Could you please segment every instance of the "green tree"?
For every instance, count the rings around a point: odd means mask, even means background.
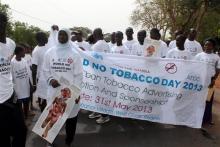
[[[31,46],[36,46],[35,34],[40,31],[43,31],[39,28],[34,26],[29,26],[28,24],[17,21],[18,22],[13,23],[13,32],[11,38],[17,43],[26,43],[30,45]]]
[[[10,8],[8,5],[5,5],[0,3],[0,11],[4,13],[8,16],[9,20],[7,29],[7,33],[8,37],[12,38],[16,43],[25,43],[31,45],[29,46],[34,46],[36,45],[35,34],[40,31],[43,31],[39,28],[31,25],[30,27],[27,23],[25,23],[17,21],[13,23],[12,20]]]
[[[211,35],[211,33],[205,34],[203,28],[208,25],[204,23],[210,21],[207,19],[211,19],[214,17],[216,22],[220,22],[219,11],[220,1],[218,0],[136,0],[137,3],[142,5],[137,5],[136,9],[133,12],[131,16],[131,21],[134,25],[139,20],[141,24],[148,27],[147,25],[144,25],[144,22],[148,23],[152,23],[149,21],[148,17],[154,18],[154,20],[164,20],[162,21],[158,21],[159,26],[166,26],[166,27],[173,36],[175,30],[179,29],[180,30],[186,31],[190,28],[195,28],[198,32],[199,30],[200,34]],[[141,15],[135,14],[141,9],[147,9],[147,8],[152,11],[149,13],[145,13]],[[160,13],[164,15],[162,18],[158,17]],[[213,29],[213,31],[209,31],[212,32],[217,28],[210,28],[208,29]],[[157,27],[158,29],[163,30],[164,28],[161,29],[161,27]],[[142,17],[137,17],[135,16],[140,16]],[[153,8],[153,10],[150,9]],[[144,10],[147,11],[149,10]],[[214,16],[212,15],[215,14]],[[144,15],[149,15],[147,16]]]
[[[215,11],[211,11],[213,12],[208,12],[207,15],[205,15],[201,23],[201,26],[198,37],[199,40],[202,41],[208,37],[213,36],[219,37],[220,38],[218,31],[220,30],[220,14]],[[212,17],[213,16],[215,17]]]
[[[12,27],[11,18],[11,14],[9,10],[9,6],[4,4],[1,4],[0,2],[0,12],[1,12],[7,15],[7,16],[9,20],[7,28],[7,33],[9,37],[12,33]]]
[[[169,28],[167,15],[164,15],[164,13],[162,9],[158,9],[158,7],[159,5],[153,2],[149,2],[146,0],[136,0],[136,8],[133,12],[131,16],[131,21],[132,25],[136,26],[140,26],[144,29],[148,30],[148,31],[152,28],[157,28],[162,31],[163,31],[163,35],[164,37],[166,33],[168,28]]]

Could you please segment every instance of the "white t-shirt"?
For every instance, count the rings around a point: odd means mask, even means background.
[[[165,57],[168,51],[168,47],[166,43],[164,41],[160,40],[161,44],[159,50],[160,48],[162,57]]]
[[[110,51],[110,49],[108,43],[104,40],[100,40],[96,42],[92,47],[92,51],[101,52],[109,53]]]
[[[210,64],[211,66],[211,70],[210,68],[209,72],[211,76],[211,77],[215,75],[216,71],[215,67],[216,68],[220,69],[220,57],[217,55],[213,53],[209,54],[205,53],[206,52],[202,52],[198,54],[193,58],[198,61],[202,61]]]
[[[144,45],[146,46],[144,50],[144,56],[149,57],[165,57],[168,51],[168,49],[167,45],[164,41],[160,40],[146,39],[145,40]],[[151,54],[149,55],[148,49],[150,46],[154,48],[154,50],[153,54]]]
[[[32,64],[38,65],[37,66],[37,80],[38,78],[36,93],[35,92],[36,96],[37,96],[41,98],[46,99],[47,95],[47,93],[48,85],[43,73],[43,69],[44,57],[47,51],[49,50],[47,45],[43,46],[36,46],[33,52],[32,57]]]
[[[189,53],[190,51],[192,56],[196,56],[197,54],[203,52],[203,51],[202,47],[198,41],[195,40],[193,41],[188,40],[190,39],[186,39],[184,46],[185,50],[189,51]]]
[[[146,47],[146,45],[142,45],[138,42],[136,42],[136,43],[132,45],[132,53],[130,54],[140,56],[144,56],[144,51]]]
[[[127,40],[122,43],[129,49],[129,53],[132,54],[132,45],[136,43],[137,43],[137,41],[133,39],[134,40]]]
[[[112,49],[112,53],[119,54],[129,54],[129,51],[127,47],[123,45],[121,46],[114,46]]]
[[[171,49],[176,48],[176,40],[172,40],[169,44],[169,51]]]
[[[30,54],[25,54],[25,57],[22,59],[26,60],[27,64],[29,68],[28,69],[30,80],[30,81],[33,85],[32,73],[31,69],[32,63],[32,58]]]
[[[166,58],[181,59],[187,60],[191,60],[192,58],[191,53],[189,51],[183,50],[179,50],[178,48],[174,48],[170,50],[169,50],[166,56]]]
[[[110,49],[112,49],[115,45],[116,47],[116,43],[114,44],[111,42],[108,43]],[[111,50],[111,52],[112,52],[112,51]]]
[[[83,48],[84,49],[86,50],[84,51],[91,51],[91,48],[88,42],[84,41],[80,42],[76,41],[75,42],[78,46]]]
[[[81,58],[77,51],[76,52],[74,48],[70,48],[60,49],[56,47],[54,47],[47,52],[45,56],[45,61],[43,66],[43,70],[47,81],[49,82],[51,79],[55,79],[59,81],[60,78],[63,77],[69,81],[71,85],[72,84],[73,84],[78,87],[81,88],[81,85],[83,77],[83,71]],[[80,109],[79,104],[75,104],[75,105],[69,117],[70,118],[74,117],[78,114],[79,110]],[[55,89],[56,88],[52,88],[52,86],[49,86],[48,91],[48,97],[49,97],[54,93]]]
[[[18,99],[22,99],[30,97],[30,85],[29,81],[30,77],[28,70],[29,67],[26,60],[25,59],[21,59],[21,61],[17,61],[15,57],[14,57],[11,62],[12,66],[12,73],[14,86],[15,94],[17,95]]]
[[[16,46],[14,41],[8,38],[6,38],[6,42],[5,44],[0,42],[0,103],[2,103],[6,101],[12,96],[13,92],[13,84],[11,70],[11,59],[13,55],[15,47]]]
[[[32,64],[38,65],[37,66],[37,78],[39,79],[40,76],[42,71],[42,68],[44,60],[45,53],[46,53],[48,49],[47,45],[43,46],[37,46],[35,47],[33,52],[32,55]]]
[[[22,59],[25,59],[29,67],[33,66],[32,65],[32,58],[30,54],[25,54],[25,57]]]
[[[88,43],[88,45],[91,51],[92,51],[92,46],[95,44],[92,44]]]

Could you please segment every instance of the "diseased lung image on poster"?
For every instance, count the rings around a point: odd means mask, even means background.
[[[62,85],[57,88],[53,88],[53,92],[52,92],[47,105],[45,109],[39,118],[33,129],[33,133],[34,132],[49,142],[52,143],[55,138],[64,124],[66,120],[69,116],[75,105],[75,100],[79,97],[80,91],[81,90],[73,85],[69,86],[65,84],[60,84]]]
[[[42,135],[43,138],[46,138],[48,134],[49,129],[50,130],[60,117],[62,117],[64,113],[67,106],[66,100],[67,101],[70,97],[71,99],[71,90],[68,88],[63,88],[65,89],[61,89],[61,95],[57,97],[56,96],[52,104],[47,108],[49,111],[49,112],[46,118],[43,122],[41,126],[43,128],[45,128],[44,133]]]

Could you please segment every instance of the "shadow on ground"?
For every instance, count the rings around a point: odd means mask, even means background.
[[[220,145],[220,132],[220,112],[215,110],[214,116],[215,124],[214,126],[204,126],[208,132],[205,132],[200,129],[194,129],[182,126],[167,125],[131,119],[126,119],[115,117],[111,117],[111,122],[101,125],[97,125],[94,120],[88,119],[88,112],[84,111],[79,114],[79,118],[77,126],[77,130],[73,146],[76,147],[219,147]],[[32,132],[29,132],[27,144],[27,147],[46,147],[46,142]],[[62,129],[54,142],[56,147],[64,147],[65,133],[64,129]],[[31,125],[29,126],[30,130],[34,125],[33,119]],[[38,116],[35,116],[34,122],[35,121]]]

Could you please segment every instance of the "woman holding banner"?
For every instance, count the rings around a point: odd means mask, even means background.
[[[212,107],[214,96],[214,92],[213,88],[215,81],[218,76],[220,67],[220,57],[214,53],[213,52],[215,48],[216,43],[214,42],[216,41],[210,38],[206,40],[205,39],[204,48],[204,52],[202,52],[198,54],[195,56],[195,60],[206,62],[210,64],[211,65],[210,68],[209,73],[211,78],[211,82],[209,86],[209,96],[207,97],[211,97],[206,100],[206,104],[205,111],[203,119],[203,123],[206,123],[213,124],[212,119]]]

